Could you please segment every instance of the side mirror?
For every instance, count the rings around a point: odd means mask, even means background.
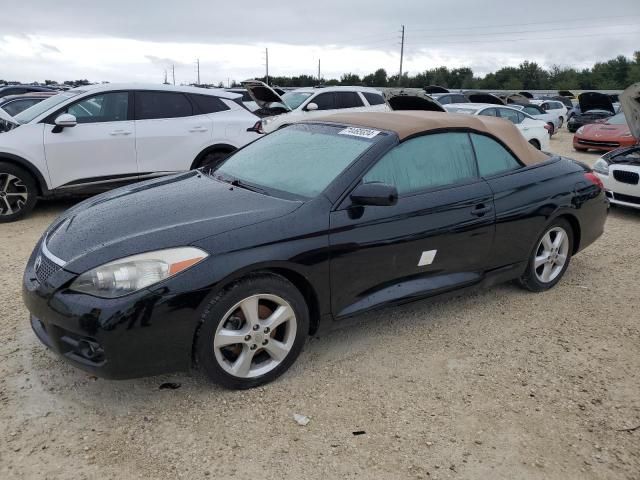
[[[311,102],[304,108],[308,111],[315,111],[319,108],[317,104],[313,102]]]
[[[76,116],[66,113],[60,115],[55,119],[55,123],[56,127],[60,127],[60,129],[67,127],[74,127],[77,125],[77,121]]]
[[[377,182],[371,183],[364,183],[357,186],[350,195],[352,202],[357,205],[364,206],[368,205],[373,206],[391,206],[396,204],[398,199],[398,193],[396,187],[388,184]]]

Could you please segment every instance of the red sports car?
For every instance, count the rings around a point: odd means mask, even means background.
[[[626,147],[635,145],[639,142],[631,133],[624,114],[621,112],[605,120],[583,126],[578,129],[573,138],[573,145],[576,151],[586,151],[590,149],[602,151],[608,151],[616,149],[620,147]]]

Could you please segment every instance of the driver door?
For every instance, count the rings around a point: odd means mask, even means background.
[[[80,99],[57,112],[48,119],[44,129],[44,144],[47,164],[51,180],[52,188],[80,188],[84,190],[103,189],[116,182],[138,179],[135,144],[135,126],[131,116],[132,93],[125,91],[101,93]],[[76,116],[77,126],[61,128],[55,125],[55,118],[64,112]]]

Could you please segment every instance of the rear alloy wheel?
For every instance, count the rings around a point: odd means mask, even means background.
[[[308,309],[300,292],[287,280],[276,275],[261,275],[238,282],[213,300],[197,338],[196,351],[198,363],[212,380],[226,387],[239,389],[255,387],[273,380],[286,371],[299,355],[308,334]]]
[[[535,292],[543,291],[551,288],[559,282],[570,262],[573,245],[573,230],[567,221],[560,219],[550,225],[539,239],[531,255],[527,269],[519,281],[521,286]]]
[[[37,199],[37,189],[36,184],[33,178],[29,173],[18,167],[10,163],[0,162],[0,223],[12,222],[21,218],[31,211],[34,207]]]

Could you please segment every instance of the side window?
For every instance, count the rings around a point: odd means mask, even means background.
[[[321,93],[312,99],[310,103],[316,103],[318,106],[318,110],[329,110],[337,108],[335,105],[334,97],[334,93]]]
[[[495,108],[487,108],[489,109],[482,110],[480,113],[480,115],[487,116],[493,116],[497,117],[498,116],[497,112]]]
[[[413,193],[436,187],[455,184],[477,178],[476,165],[470,140],[468,134],[463,132],[452,132],[437,134],[427,135],[408,140],[397,146],[380,159],[364,177],[363,182],[382,182],[396,186],[400,195]]]
[[[478,165],[479,173],[483,177],[520,168],[521,166],[517,159],[499,143],[488,136],[476,134],[471,134],[471,137],[475,151]]]
[[[207,95],[189,94],[190,98],[196,107],[197,113],[204,114],[215,113],[217,112],[231,110],[220,98],[213,96]]]
[[[79,124],[86,123],[98,123],[105,122],[124,121],[128,119],[129,92],[111,92],[97,95],[85,98],[69,106],[65,112],[75,116]]]
[[[385,103],[384,98],[380,94],[369,92],[362,92],[364,96],[370,105],[378,105],[383,104]]]
[[[524,116],[518,112],[514,110],[503,108],[498,109],[500,117],[508,120],[515,124],[521,123],[524,118]]]
[[[40,101],[38,100],[32,99],[24,100],[19,100],[11,102],[1,107],[4,110],[12,116],[14,116],[18,114],[24,110],[34,105]]]
[[[188,99],[184,94],[177,92],[136,91],[135,99],[136,120],[175,118],[184,117],[193,115],[193,109],[191,104]]]
[[[541,108],[546,111],[550,108],[550,104],[547,102],[546,102],[541,105]]]
[[[357,92],[335,92],[334,94],[336,98],[336,108],[340,109],[362,107],[364,105],[360,97]]]
[[[442,96],[436,99],[441,105],[445,105],[449,104],[454,103],[452,97],[448,95],[444,95],[446,96]]]
[[[452,102],[455,103],[466,103],[468,102],[467,98],[463,95],[453,95],[452,98]]]

